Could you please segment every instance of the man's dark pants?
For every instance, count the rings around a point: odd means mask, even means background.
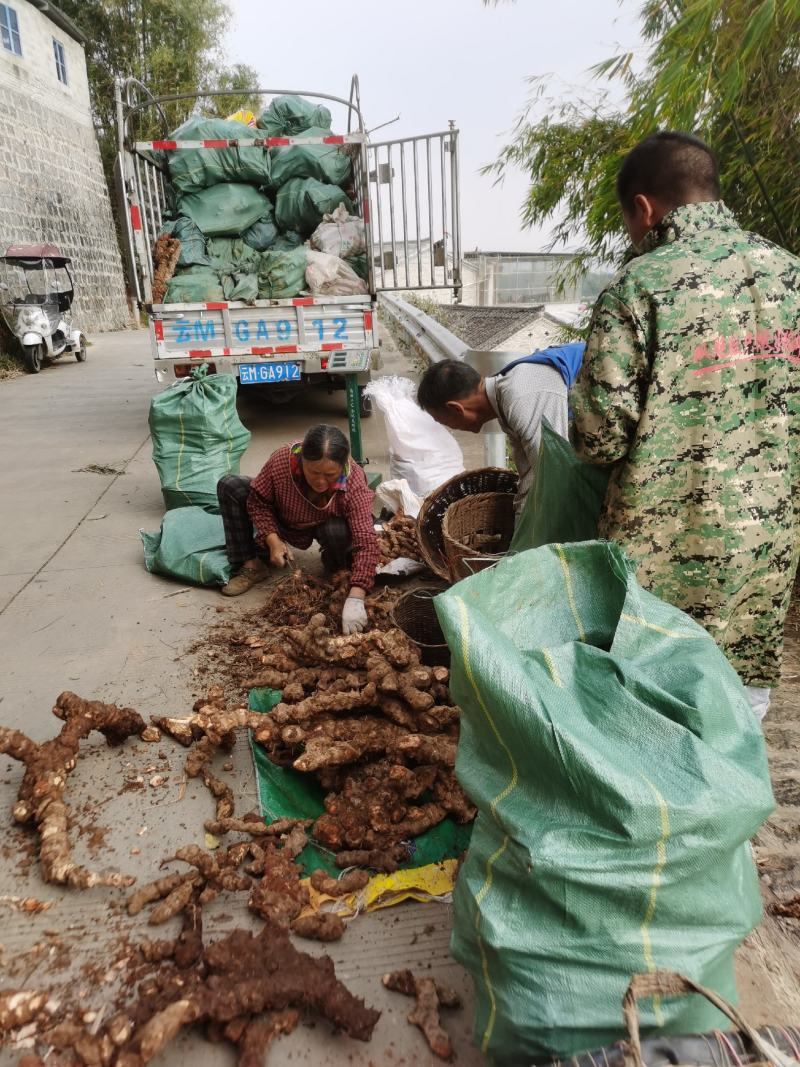
[[[257,557],[269,560],[268,550],[256,544],[253,524],[247,509],[251,478],[239,475],[225,475],[217,483],[217,492],[226,540],[226,551],[232,567],[239,568],[247,560]],[[319,525],[302,533],[311,535],[320,545],[323,564],[326,571],[333,572],[351,567],[352,558],[352,539],[347,521],[339,517],[331,517]],[[291,531],[281,529],[278,536],[292,545]]]

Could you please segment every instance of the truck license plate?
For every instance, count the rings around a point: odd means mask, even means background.
[[[271,363],[247,364],[240,364],[238,368],[239,372],[239,379],[242,384],[275,384],[293,381],[301,381],[301,372],[299,363],[285,362],[269,362]]]

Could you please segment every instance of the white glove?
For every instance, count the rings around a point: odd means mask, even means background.
[[[348,597],[345,601],[342,616],[342,630],[345,635],[357,632],[361,632],[367,628],[368,620],[365,603],[362,598],[354,597]]]

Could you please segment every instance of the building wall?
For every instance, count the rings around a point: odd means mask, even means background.
[[[0,44],[0,245],[52,242],[72,258],[76,287],[73,321],[88,333],[125,327],[131,323],[122,265],[109,198],[90,111],[84,48],[26,0],[10,0],[19,22],[22,56],[18,58]],[[52,38],[62,43],[66,59],[68,85],[58,81]]]

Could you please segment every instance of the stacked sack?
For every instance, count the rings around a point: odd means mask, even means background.
[[[181,249],[162,302],[177,303],[290,298],[307,291],[313,295],[356,295],[368,293],[364,224],[357,214],[352,163],[345,147],[326,143],[263,148],[256,146],[209,149],[184,149],[156,153],[157,162],[168,170],[171,181],[165,222],[159,234],[177,238]],[[331,115],[328,109],[295,96],[276,97],[257,119],[255,131],[242,111],[227,119],[192,116],[169,136],[174,140],[246,140],[255,137],[331,137]]]

